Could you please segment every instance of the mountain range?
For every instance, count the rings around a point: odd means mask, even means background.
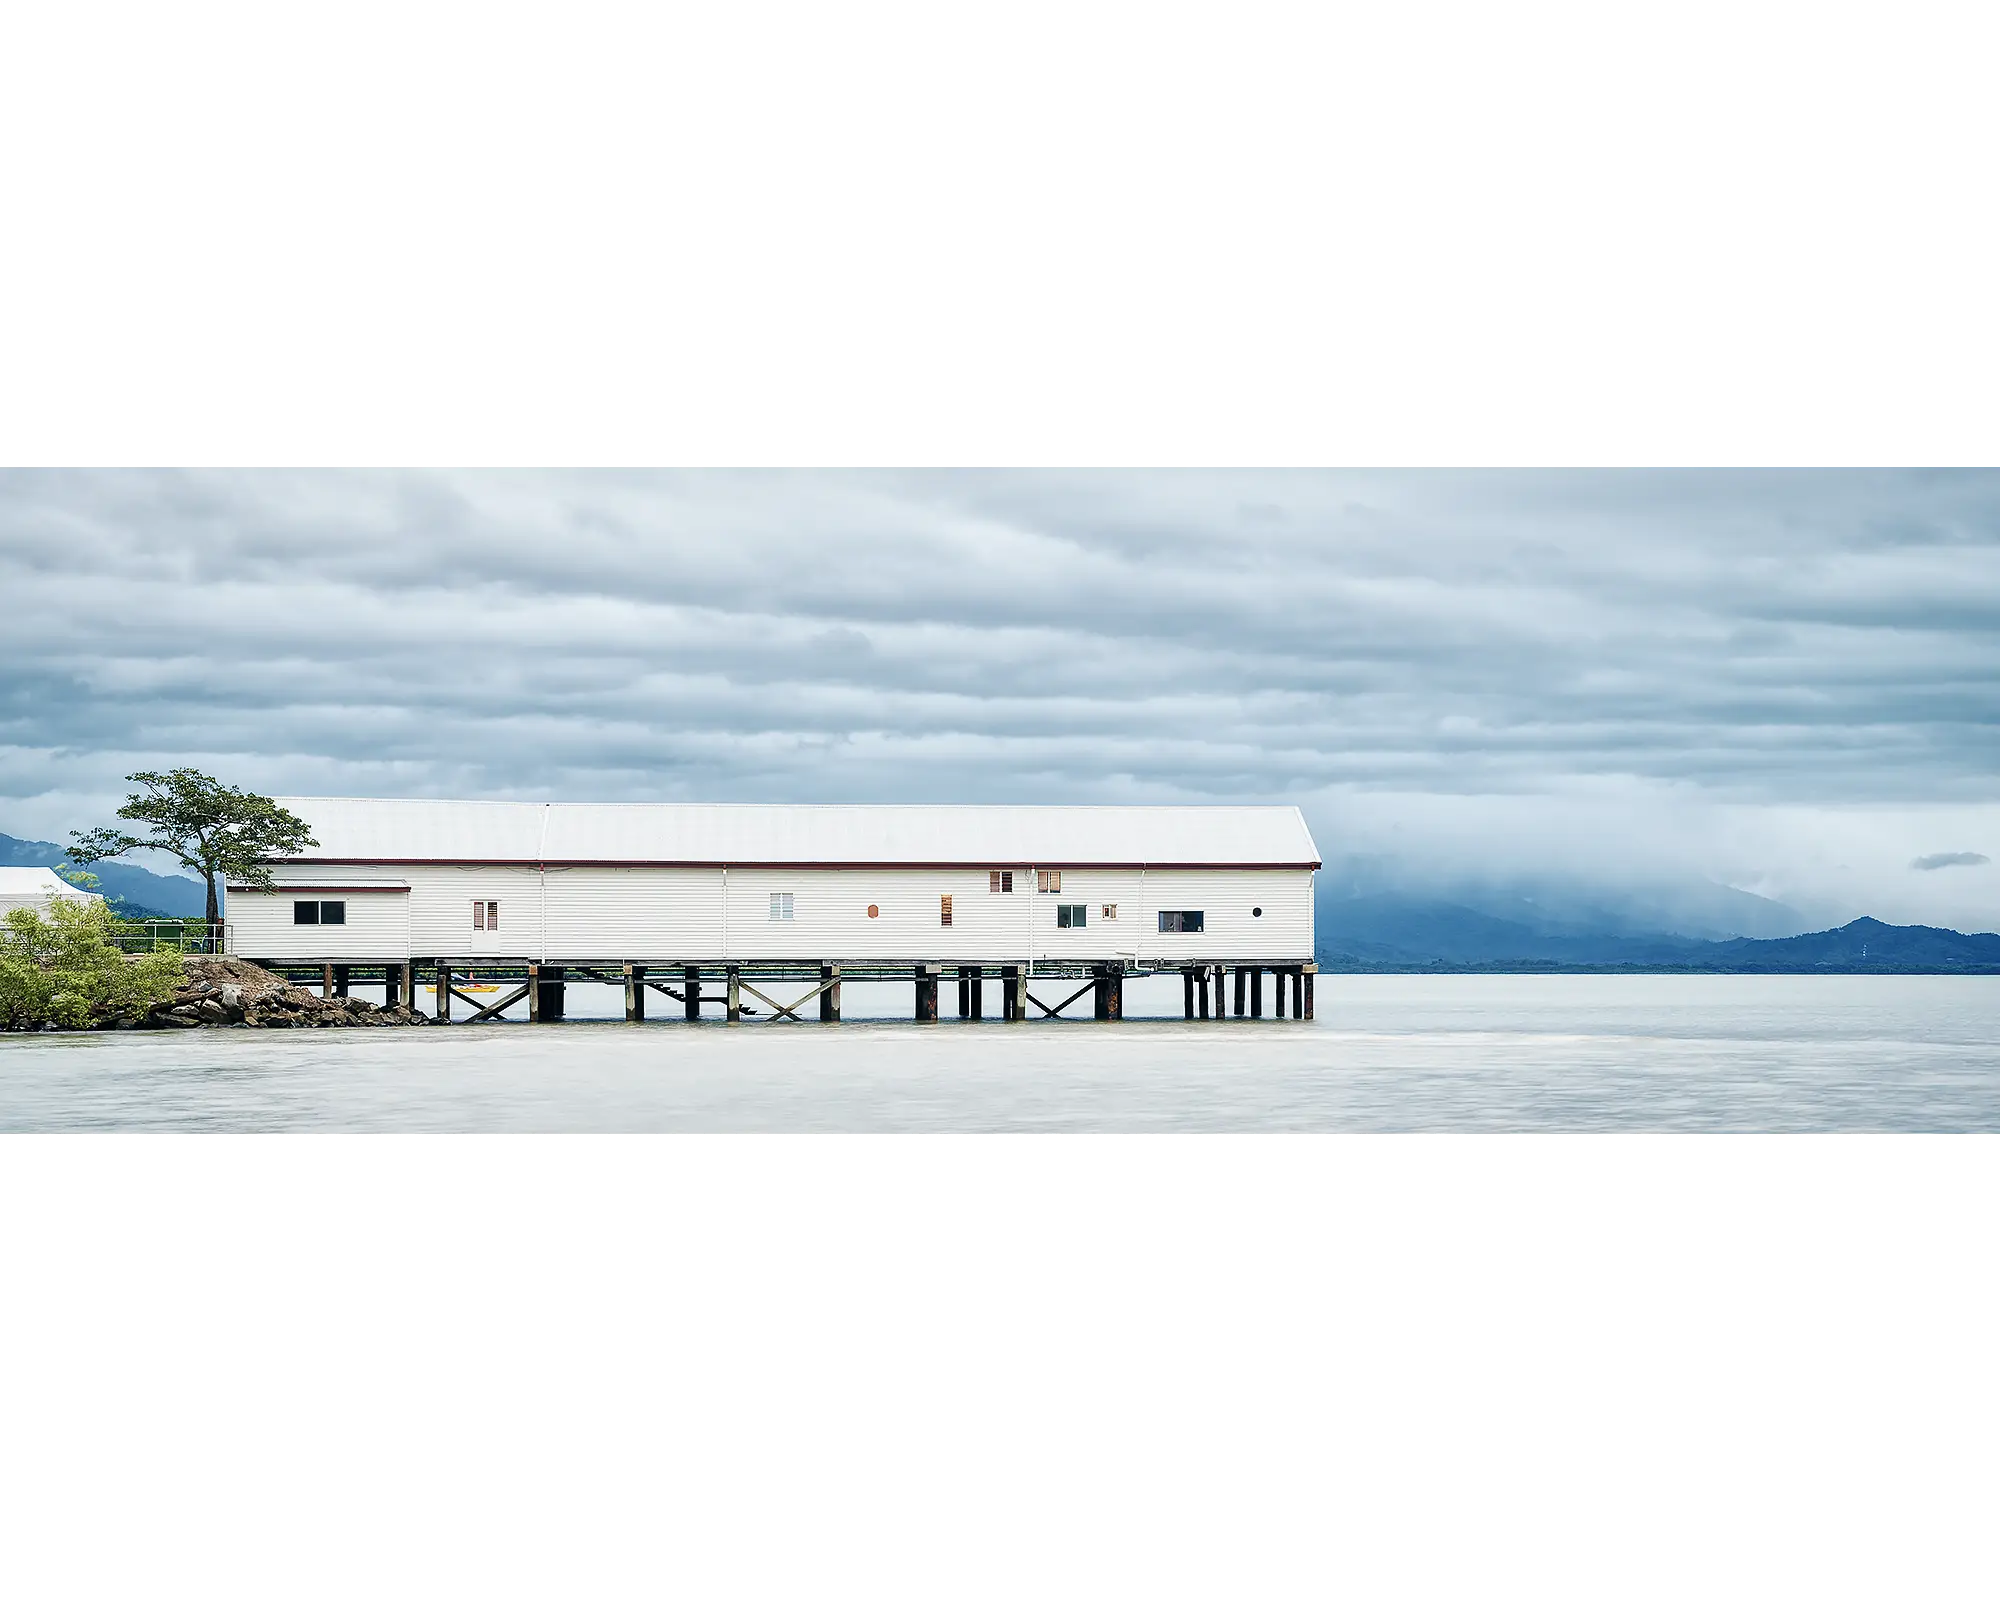
[[[1316,961],[1326,971],[1548,970],[1690,970],[1720,972],[1814,973],[1919,972],[2000,974],[2000,934],[1893,925],[1865,916],[1836,928],[1775,938],[1700,939],[1662,931],[1621,933],[1539,928],[1450,902],[1387,894],[1331,900],[1316,909]]]

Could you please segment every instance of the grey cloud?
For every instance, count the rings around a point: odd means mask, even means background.
[[[2000,475],[1988,473],[115,473],[0,473],[0,795],[100,806],[136,766],[188,758],[265,789],[586,797],[859,799],[1317,797],[1342,794],[1536,795],[1564,785],[1645,786],[1739,805],[1877,805],[1991,801],[2000,754]]]
[[[1921,871],[1933,871],[1944,868],[1963,866],[1981,866],[1989,864],[1990,858],[1983,854],[1972,852],[1943,852],[1919,857],[1911,862],[1911,868]]]

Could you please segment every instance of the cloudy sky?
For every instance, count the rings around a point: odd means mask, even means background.
[[[0,472],[0,832],[47,839],[110,817],[132,769],[185,762],[266,792],[661,799],[1288,800],[1304,805],[1327,859],[1386,858],[1412,874],[1547,872],[1637,882],[1697,876],[1786,900],[1810,912],[1999,927],[2000,782],[2000,474],[1900,473],[62,473]]]

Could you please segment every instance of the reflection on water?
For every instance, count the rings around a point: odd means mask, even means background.
[[[271,1033],[247,1030],[72,1036],[0,1036],[0,1128],[11,1130],[708,1131],[2000,1130],[2000,979],[1938,977],[1321,977],[1317,1023],[1180,1023],[1177,979],[1127,984],[1128,1023],[908,1024],[909,987],[847,988],[843,1025],[621,1023],[618,990],[574,992],[565,1025]]]

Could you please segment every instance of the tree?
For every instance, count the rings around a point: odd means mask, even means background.
[[[107,827],[72,833],[71,860],[83,865],[138,849],[156,849],[171,855],[204,878],[207,888],[207,919],[211,943],[218,939],[221,919],[217,877],[233,877],[247,885],[270,889],[274,883],[264,863],[271,858],[294,855],[317,844],[304,822],[271,800],[222,783],[192,768],[130,774],[127,780],[143,786],[116,812],[120,818],[149,825],[150,833],[140,837]]]
[[[116,923],[103,903],[50,894],[44,915],[23,907],[7,912],[0,935],[0,1028],[32,1027],[51,1022],[62,1028],[85,1028],[117,1021],[136,1022],[143,1018],[150,1004],[172,994],[182,979],[182,963],[178,951],[162,951],[130,959],[111,942]]]

